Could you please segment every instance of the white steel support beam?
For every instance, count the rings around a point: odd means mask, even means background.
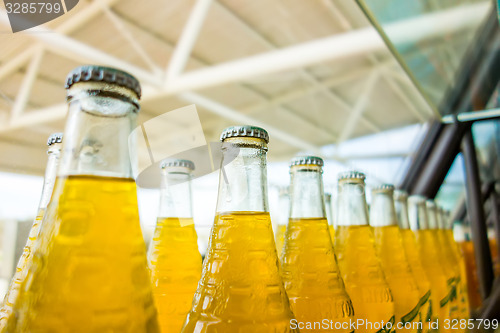
[[[369,76],[365,84],[365,87],[360,97],[356,103],[349,118],[345,124],[341,133],[338,139],[337,144],[341,143],[349,138],[353,132],[355,128],[356,123],[358,122],[359,118],[365,110],[374,87],[376,82],[379,77],[379,72],[375,69]]]
[[[117,0],[98,0],[93,2],[84,9],[79,10],[78,14],[73,15],[70,20],[67,20],[54,30],[61,34],[68,34],[74,31],[86,23],[97,15],[101,13],[101,6],[105,5],[109,7],[119,1]],[[0,67],[0,81],[12,73],[16,71],[26,63],[28,62],[31,57],[35,54],[40,45],[33,45],[18,55],[17,55],[11,60]],[[0,10],[0,23],[10,27],[10,22],[6,21],[7,14],[4,10]],[[5,20],[1,20],[2,17]],[[33,29],[29,30],[33,32]]]
[[[118,16],[106,5],[102,3],[102,9],[105,14],[116,28],[119,33],[127,40],[132,47],[141,58],[148,66],[152,72],[158,75],[161,73],[161,69],[157,66],[151,58],[143,48],[132,35],[124,24]]]
[[[28,67],[19,90],[17,94],[16,99],[12,108],[11,115],[11,121],[17,118],[22,114],[29,99],[30,94],[38,73],[39,68],[44,52],[43,48],[39,47],[38,48]]]
[[[202,27],[211,4],[213,0],[197,0],[185,26],[177,46],[174,51],[166,72],[166,79],[165,84],[172,82],[182,73],[190,57],[191,51],[195,44]]]

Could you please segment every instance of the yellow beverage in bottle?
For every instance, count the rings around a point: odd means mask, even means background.
[[[386,323],[390,321],[395,325],[395,309],[392,295],[387,283],[374,247],[374,237],[371,229],[368,225],[354,226],[343,226],[339,219],[339,225],[335,235],[336,239],[336,245],[335,249],[338,254],[338,260],[340,271],[342,272],[347,291],[352,301],[354,307],[356,320],[360,319],[372,323],[384,321]],[[362,327],[355,332],[374,332],[379,331],[376,329],[364,329]]]
[[[107,331],[132,332],[156,332],[156,313],[153,302],[145,260],[146,255],[138,217],[135,181],[131,179],[98,177],[92,176],[69,176],[56,181],[55,193],[61,194],[51,203],[43,221],[51,221],[50,236],[41,240],[40,246],[34,256],[31,271],[22,288],[29,291],[22,293],[16,313],[25,317],[16,328],[16,332],[103,332]],[[110,209],[110,207],[123,207],[120,209]]]
[[[153,238],[149,249],[148,260],[155,303],[158,310],[158,320],[162,332],[180,332],[187,314],[191,307],[192,301],[201,273],[201,257],[197,245],[197,236],[192,218],[158,218]]]
[[[268,260],[277,257],[273,238],[269,213],[249,212],[222,212],[216,216],[211,235],[209,249],[206,255],[201,279],[193,301],[193,306],[182,332],[212,333],[227,332],[295,332],[290,326],[290,321],[292,317],[286,293],[282,285],[276,260]]]
[[[0,332],[6,329],[6,326],[13,312],[13,308],[18,298],[20,287],[26,277],[28,268],[31,264],[33,253],[37,243],[37,239],[39,234],[46,208],[49,203],[52,193],[56,177],[56,173],[59,162],[59,158],[61,150],[62,133],[55,133],[50,135],[47,142],[48,148],[47,152],[48,156],[48,160],[46,168],[41,198],[36,217],[31,228],[22,254],[19,260],[8,290],[4,298],[4,302],[0,310]]]
[[[282,252],[284,244],[286,231],[287,227],[286,225],[282,225],[278,224],[276,233],[275,238],[276,247],[278,258],[281,259]]]
[[[417,244],[413,231],[409,229],[401,229],[401,234],[404,250],[414,278],[420,291],[421,317],[421,321],[425,330],[429,330],[428,323],[436,321],[437,317],[433,314],[433,310],[431,304],[432,293],[431,292],[431,285],[424,269],[422,265],[420,256],[418,251]]]
[[[285,252],[283,256],[282,271],[283,280],[290,302],[293,311],[297,320],[302,323],[316,322],[320,323],[324,320],[328,320],[328,325],[323,327],[319,326],[309,329],[300,327],[302,332],[352,332],[349,328],[349,320],[353,320],[354,310],[350,299],[345,289],[336,261],[326,218],[293,218],[289,221],[287,237],[285,243]],[[337,330],[330,322],[337,323]]]
[[[464,259],[465,267],[466,271],[467,291],[468,295],[469,307],[472,311],[476,310],[480,308],[482,304],[482,300],[479,288],[479,283],[477,275],[477,267],[475,259],[474,248],[474,243],[467,237],[470,237],[468,233],[463,232],[463,230],[460,230],[462,234],[463,238],[459,240],[458,244],[462,255]],[[461,229],[464,227],[460,226],[458,227]]]

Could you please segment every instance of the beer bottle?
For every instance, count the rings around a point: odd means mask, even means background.
[[[420,324],[420,310],[421,306],[420,302],[421,296],[406,257],[402,241],[402,237],[397,222],[393,197],[394,193],[394,186],[389,184],[385,184],[372,189],[372,201],[370,211],[370,224],[373,228],[375,239],[375,244],[379,258],[394,299],[396,322],[399,322],[401,327],[397,329],[398,331],[411,332],[417,332]]]
[[[430,227],[426,208],[425,197],[418,195],[413,195],[408,198],[408,210],[410,226],[414,232],[416,237],[418,249],[422,264],[431,285],[431,304],[433,316],[437,316],[440,331],[447,332],[451,332],[445,328],[445,320],[451,320],[450,315],[450,304],[449,300],[450,294],[447,281],[449,281],[444,268],[439,259],[440,254],[436,246],[434,231]]]
[[[338,192],[337,227],[335,233],[335,246],[339,267],[343,277],[347,291],[352,301],[355,312],[355,318],[357,322],[361,320],[367,324],[358,326],[356,332],[388,332],[395,327],[395,317],[393,297],[386,281],[385,276],[375,249],[373,233],[368,221],[368,214],[365,196],[364,174],[354,171],[340,174],[338,181]],[[384,323],[383,327],[373,326],[375,322]]]
[[[166,160],[161,163],[161,182],[159,215],[153,237],[148,252],[148,262],[155,303],[158,310],[158,319],[162,333],[179,333],[183,325],[185,318],[191,307],[192,299],[200,278],[202,261],[197,244],[197,236],[192,215],[191,179],[194,168],[194,163],[187,160]]]
[[[337,264],[325,211],[322,175],[323,160],[318,157],[306,156],[293,158],[290,165],[291,182],[290,191],[291,200],[290,207],[290,216],[285,241],[284,253],[282,257],[282,273],[284,285],[290,300],[291,307],[298,321],[304,323],[323,323],[326,319],[327,325],[316,327],[306,325],[300,332],[350,332],[349,323],[353,318],[353,309],[351,301],[345,289]]]
[[[137,80],[129,74],[115,69],[98,66],[81,66],[70,72],[66,81],[69,109],[65,130],[65,139],[53,195],[43,220],[43,231],[40,235],[40,242],[35,251],[29,274],[21,286],[19,298],[14,307],[15,322],[9,332],[87,332],[159,332],[147,268],[146,250],[139,223],[136,187],[133,179],[129,149],[129,135],[134,127],[139,108],[140,86]]]
[[[290,322],[294,319],[279,271],[279,265],[268,208],[266,158],[269,137],[264,129],[251,126],[235,126],[225,129],[221,136],[223,157],[220,175],[216,215],[206,256],[203,263],[202,276],[193,300],[193,304],[182,330],[183,333],[189,333],[280,332],[298,332]],[[225,160],[233,159],[225,165]]]
[[[394,193],[395,205],[396,213],[402,239],[405,254],[412,272],[414,278],[417,284],[420,294],[420,299],[419,304],[421,305],[420,312],[420,320],[422,323],[422,328],[426,331],[430,331],[429,322],[435,322],[437,317],[433,314],[433,310],[431,304],[431,285],[421,262],[421,258],[418,250],[415,236],[410,227],[408,216],[408,209],[407,202],[408,196],[406,192],[397,189]]]
[[[28,238],[22,254],[17,264],[15,272],[5,296],[3,304],[0,310],[0,332],[4,329],[12,313],[13,306],[18,296],[20,286],[26,277],[27,271],[31,261],[33,252],[39,232],[41,228],[41,223],[46,209],[51,197],[56,177],[56,173],[59,162],[63,133],[55,133],[50,135],[47,141],[48,148],[47,152],[48,156],[41,197],[37,211],[37,215],[29,232]]]

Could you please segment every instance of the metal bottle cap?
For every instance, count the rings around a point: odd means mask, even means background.
[[[390,184],[382,184],[378,186],[373,188],[372,191],[373,193],[382,192],[393,192],[395,188],[394,185]]]
[[[139,99],[141,96],[141,87],[139,81],[131,75],[123,71],[113,68],[94,65],[84,65],[74,69],[67,75],[65,87],[67,90],[74,84],[80,82],[103,82],[117,85],[131,90],[135,92]]]
[[[312,165],[323,166],[324,162],[322,158],[314,156],[297,156],[299,157],[294,157],[291,161],[289,166],[292,167],[292,166],[305,165]]]
[[[242,126],[232,126],[224,129],[219,139],[223,142],[225,139],[233,137],[249,137],[263,139],[267,143],[269,143],[269,136],[266,130],[262,128],[254,126],[248,125]]]
[[[54,133],[50,135],[47,141],[47,146],[52,146],[53,144],[60,143],[62,142],[63,134],[64,133]]]
[[[406,191],[402,190],[395,190],[394,193],[394,198],[395,200],[406,201],[408,198],[408,193]]]
[[[169,167],[183,167],[187,168],[192,171],[195,170],[195,166],[193,162],[189,160],[177,159],[167,159],[163,161],[162,161],[159,168],[163,169]]]
[[[346,171],[348,172],[343,172],[338,175],[338,181],[346,180],[351,179],[353,180],[364,181],[366,177],[364,173],[356,171]]]

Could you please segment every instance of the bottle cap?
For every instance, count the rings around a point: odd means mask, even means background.
[[[262,128],[254,126],[248,125],[242,126],[232,126],[224,129],[219,139],[223,142],[225,139],[233,137],[249,137],[263,139],[267,143],[269,143],[269,136],[266,130]]]
[[[364,173],[356,171],[346,171],[348,172],[343,172],[338,175],[338,181],[349,179],[355,179],[359,180],[364,181],[366,177]]]
[[[184,167],[190,169],[191,171],[195,170],[195,166],[193,162],[189,160],[177,159],[167,159],[163,161],[162,161],[159,168],[163,169],[169,167]]]
[[[65,87],[67,90],[74,84],[80,82],[103,82],[117,85],[131,90],[136,93],[139,99],[141,96],[141,87],[139,81],[131,75],[123,71],[113,68],[94,65],[84,65],[74,69],[67,75]]]
[[[437,207],[434,201],[435,200],[429,199],[427,199],[426,202],[426,207],[429,209],[437,209]]]
[[[372,189],[372,192],[393,192],[395,188],[394,185],[390,184],[382,184],[378,186],[377,186]]]
[[[397,189],[399,190],[397,190],[394,191],[394,199],[397,200],[406,201],[408,198],[408,193],[406,191]]]
[[[52,146],[53,144],[60,143],[62,142],[63,134],[64,133],[54,133],[50,135],[47,141],[47,146]]]
[[[289,166],[292,167],[292,166],[305,165],[312,165],[323,166],[324,164],[323,159],[319,157],[313,156],[297,156],[299,157],[294,157],[291,161]]]

